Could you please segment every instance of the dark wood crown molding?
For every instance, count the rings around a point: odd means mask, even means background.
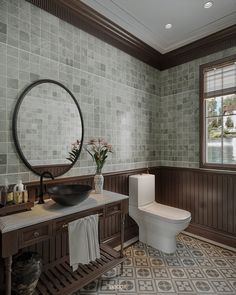
[[[158,52],[150,46],[146,44],[142,41],[114,23],[97,12],[79,0],[25,0],[31,3],[67,22],[98,38],[140,60],[158,69],[162,58],[162,54]]]
[[[225,29],[219,31],[206,37],[200,39],[191,43],[169,52],[165,54],[161,62],[160,69],[163,70],[175,66],[185,63],[198,58],[203,57],[216,52],[235,46],[236,46],[236,24]]]
[[[225,29],[177,49],[164,54],[162,54],[113,22],[79,0],[25,0],[31,3],[67,22],[81,29],[94,36],[140,60],[160,70],[167,69],[216,52],[222,50],[235,46],[236,46],[236,24]]]

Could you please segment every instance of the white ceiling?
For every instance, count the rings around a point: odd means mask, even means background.
[[[208,9],[204,9],[202,5],[209,0],[81,0],[83,2],[111,20],[161,53],[165,53],[180,47],[232,25],[236,23],[236,0],[213,0],[213,6]],[[169,22],[173,25],[172,29],[167,30],[163,27]]]

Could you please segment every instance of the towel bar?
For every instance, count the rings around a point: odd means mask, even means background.
[[[64,223],[62,226],[63,229],[68,228],[69,224],[70,223]],[[101,217],[103,216],[103,213],[99,213],[98,216]]]

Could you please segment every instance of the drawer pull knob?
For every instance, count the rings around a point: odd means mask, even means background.
[[[36,238],[38,238],[40,236],[39,232],[34,232],[33,236]]]
[[[68,224],[64,224],[63,223],[62,228],[68,228]]]

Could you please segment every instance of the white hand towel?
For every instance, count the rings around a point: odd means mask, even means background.
[[[93,216],[88,216],[90,217],[87,222],[87,231],[88,237],[87,235],[88,241],[88,247],[90,260],[93,261],[100,257],[100,251],[98,239],[98,223],[99,219],[98,215],[91,215]]]
[[[98,237],[98,222],[99,218],[97,214],[95,215],[87,216],[87,217],[79,219],[69,223],[69,228],[68,226],[69,234],[69,248],[70,264],[74,272],[78,267],[78,263],[87,264],[91,261],[93,261],[100,257],[100,253]]]

